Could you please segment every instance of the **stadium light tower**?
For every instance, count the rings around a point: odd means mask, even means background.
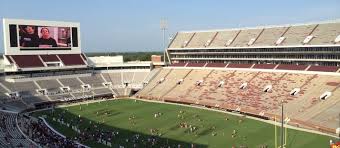
[[[162,47],[164,50],[163,57],[163,61],[165,65],[166,50],[166,41],[165,37],[166,31],[168,28],[168,24],[166,19],[164,18],[160,20],[160,28],[162,32],[163,36],[163,40]]]

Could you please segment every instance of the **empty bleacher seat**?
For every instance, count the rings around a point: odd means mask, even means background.
[[[214,40],[210,43],[210,47],[222,47],[226,46],[226,43],[228,42],[229,44],[227,45],[228,46],[232,43],[234,39],[237,35],[239,31],[240,30],[228,30],[226,31],[219,31],[217,35],[215,36]]]
[[[131,83],[133,79],[134,75],[134,73],[132,72],[123,72],[123,79],[124,83]]]
[[[103,83],[104,81],[100,75],[101,74],[94,74],[94,75],[86,77],[80,77],[80,80],[84,82],[86,84],[88,84],[93,87],[103,87]]]
[[[150,72],[135,72],[134,77],[132,83],[137,84],[143,84],[143,82],[146,77],[149,73]]]
[[[123,82],[122,77],[122,73],[120,72],[117,72],[113,73],[109,73],[110,80],[111,80],[113,85],[122,85],[123,84],[122,80]]]
[[[62,78],[58,80],[65,86],[68,86],[72,89],[70,90],[74,90],[81,89],[81,85],[82,83],[76,78]]]
[[[94,89],[93,92],[97,95],[111,94],[114,93],[108,88],[101,88],[99,89]]]
[[[173,39],[171,44],[170,47],[171,48],[179,48],[183,47],[183,46],[186,41],[186,45],[194,33],[182,32],[178,32],[174,39]]]
[[[15,91],[22,92],[28,91],[33,93],[37,92],[35,90],[39,88],[31,81],[25,82],[17,82],[15,83],[7,82],[4,77],[0,77],[0,82],[13,92]]]
[[[270,28],[265,28],[261,35],[260,35],[256,41],[253,45],[254,46],[273,46],[281,36],[287,29],[287,27],[272,27]]]
[[[253,42],[255,42],[258,36],[262,31],[264,29],[260,28],[262,29],[252,29],[242,30],[234,40],[231,44],[230,46],[239,47],[244,47],[249,46],[250,41],[253,40]]]
[[[316,26],[316,24],[312,24],[314,25],[305,25],[291,26],[283,36],[285,37],[285,40],[279,45],[301,45],[303,44],[303,40],[311,33]]]
[[[314,45],[321,45],[330,44],[334,44],[336,37],[340,34],[340,30],[339,23],[327,23],[323,24],[319,24],[312,34],[313,35],[314,35],[313,39],[307,44]]]
[[[156,73],[157,75],[158,73],[161,69],[162,68],[158,68],[154,69],[150,72],[148,74],[145,78],[143,83],[147,83],[147,82],[151,81],[152,78],[155,77]]]
[[[48,92],[61,92],[60,88],[61,86],[56,80],[50,79],[52,80],[42,80],[36,81],[40,87],[40,88],[47,89]]]

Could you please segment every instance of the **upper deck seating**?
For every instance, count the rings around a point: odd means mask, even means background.
[[[284,41],[279,45],[302,45],[304,40],[312,31],[316,26],[316,24],[312,24],[314,25],[305,25],[295,26],[291,26],[283,36],[284,37],[285,37]]]
[[[258,38],[252,46],[274,46],[276,42],[287,29],[287,27],[272,27],[270,28],[265,28],[261,35]]]
[[[216,33],[217,32],[196,32],[194,36],[190,42],[189,42],[187,47],[189,48],[193,48],[195,47],[200,48],[205,47],[206,44],[208,40],[212,41],[211,40]]]
[[[233,41],[237,35],[239,31],[240,30],[227,30],[225,31],[219,31],[215,38],[212,41],[209,47],[225,47],[228,42],[233,43],[229,41]]]
[[[250,46],[247,44],[251,41],[249,40],[253,40],[255,41],[262,31],[264,29],[249,29],[247,30],[241,30],[241,31],[235,39],[230,46],[237,47],[245,47]]]
[[[170,46],[170,48],[182,48],[186,41],[187,44],[194,33],[180,32],[178,32],[176,36],[173,40]]]
[[[336,43],[334,41],[339,34],[340,36],[340,27],[339,23],[328,23],[324,24],[319,24],[317,28],[313,31],[312,36],[313,34],[313,39],[307,44],[311,45],[321,45],[328,44],[332,44]],[[335,44],[339,44],[339,41],[338,43]]]

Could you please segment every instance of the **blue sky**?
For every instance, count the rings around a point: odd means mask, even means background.
[[[340,18],[340,0],[236,0],[166,0],[66,0],[33,0],[29,1],[9,0],[1,0],[0,5],[0,18],[31,19],[42,20],[65,21],[80,22],[81,28],[82,49],[86,52],[103,51],[101,52],[116,51],[162,51],[162,34],[159,25],[161,19],[165,17],[168,21],[169,28],[167,32],[167,36],[172,36],[175,32],[183,30],[194,30],[217,29],[254,26],[299,23],[338,19]],[[0,37],[0,48],[3,53],[3,34]],[[0,31],[2,34],[2,22]]]

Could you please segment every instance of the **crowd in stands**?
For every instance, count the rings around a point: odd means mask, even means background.
[[[19,115],[20,120],[18,124],[22,130],[28,137],[41,146],[45,147],[54,148],[70,148],[75,147],[73,148],[83,147],[76,142],[71,139],[62,136],[57,134],[53,131],[44,123],[42,119],[38,119],[24,115]]]
[[[15,119],[17,114],[4,112],[0,112],[0,147],[29,147],[33,148],[36,146],[28,140],[21,134],[16,125]]]

